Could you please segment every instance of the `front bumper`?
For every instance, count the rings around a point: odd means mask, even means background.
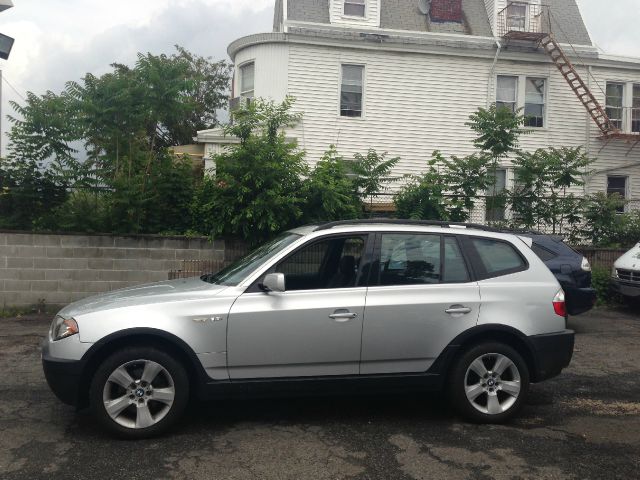
[[[83,362],[79,360],[64,359],[53,356],[51,350],[51,343],[46,339],[42,345],[42,362],[44,374],[47,382],[54,394],[63,402],[70,405],[77,406],[78,402],[79,387],[83,368]]]
[[[640,297],[640,284],[628,282],[624,282],[614,277],[611,283],[613,290],[623,296],[628,297]]]
[[[560,374],[562,370],[570,364],[573,355],[575,340],[575,333],[569,329],[559,333],[539,335],[529,337],[533,350],[535,365],[535,369],[532,373],[532,381],[539,382],[552,378]]]

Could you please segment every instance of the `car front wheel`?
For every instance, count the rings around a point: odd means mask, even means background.
[[[472,421],[482,423],[503,423],[516,414],[523,404],[528,393],[529,385],[529,374],[527,366],[521,355],[510,346],[499,343],[485,343],[471,348],[459,357],[452,371],[450,381],[450,392],[454,405],[463,416]]]
[[[154,348],[139,348],[129,347],[108,357],[99,367],[93,379],[90,390],[90,398],[91,406],[97,419],[110,431],[124,438],[144,438],[160,434],[173,425],[182,414],[187,404],[189,395],[189,383],[187,374],[183,366],[170,355]]]

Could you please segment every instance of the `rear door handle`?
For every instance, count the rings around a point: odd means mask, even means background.
[[[357,313],[341,311],[341,312],[338,311],[333,314],[329,315],[329,317],[337,322],[341,323],[346,322],[357,317],[358,315]]]
[[[447,312],[445,313],[452,315],[462,315],[466,314],[471,313],[472,309],[461,305],[454,305],[444,311]]]

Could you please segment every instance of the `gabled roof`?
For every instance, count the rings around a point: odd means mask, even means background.
[[[385,29],[424,32],[447,33],[491,37],[493,36],[484,0],[463,0],[463,24],[432,22],[418,9],[418,0],[381,0],[381,28]],[[571,43],[577,45],[591,45],[592,43],[583,20],[576,0],[542,0],[542,4],[550,7],[552,30],[560,43]],[[287,19],[295,21],[301,21],[322,24],[330,24],[329,5],[330,0],[287,0]],[[279,32],[284,17],[283,12],[284,4],[283,0],[275,0],[274,31]]]

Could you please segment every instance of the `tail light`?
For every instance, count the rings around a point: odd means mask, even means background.
[[[591,271],[591,267],[590,263],[586,257],[583,257],[581,265],[581,269],[584,271],[590,272]]]
[[[556,314],[562,317],[567,317],[567,311],[565,299],[565,294],[563,290],[560,290],[556,295],[553,300],[553,307]]]

